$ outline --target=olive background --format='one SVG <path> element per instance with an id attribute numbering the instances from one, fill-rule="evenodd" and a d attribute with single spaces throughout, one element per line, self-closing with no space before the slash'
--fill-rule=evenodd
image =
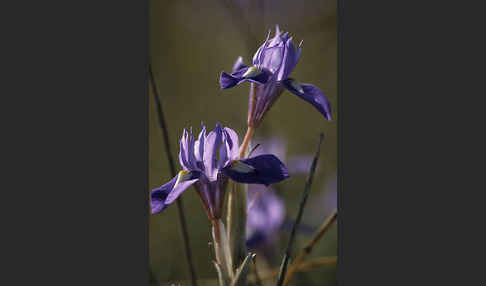
<path id="1" fill-rule="evenodd" d="M 318 227 L 329 213 L 332 206 L 322 200 L 325 192 L 336 192 L 335 180 L 337 165 L 337 23 L 336 1 L 170 1 L 151 0 L 149 26 L 150 34 L 150 59 L 166 118 L 170 137 L 171 151 L 178 167 L 179 140 L 183 129 L 193 127 L 194 132 L 198 134 L 202 121 L 211 131 L 217 122 L 234 129 L 242 140 L 246 130 L 249 83 L 222 92 L 219 87 L 219 76 L 222 71 L 229 72 L 238 56 L 242 56 L 246 65 L 250 64 L 252 56 L 265 39 L 270 28 L 274 34 L 275 24 L 279 24 L 281 30 L 289 32 L 296 46 L 303 39 L 303 48 L 300 60 L 291 76 L 300 82 L 314 84 L 326 94 L 331 104 L 333 121 L 327 121 L 313 106 L 287 91 L 283 93 L 268 113 L 255 136 L 259 138 L 278 136 L 287 141 L 287 158 L 293 155 L 314 154 L 320 131 L 325 134 L 317 169 L 302 222 L 308 226 Z M 155 285 L 190 285 L 176 203 L 162 213 L 150 216 L 149 231 L 149 262 Z M 182 194 L 195 268 L 200 285 L 216 285 L 216 274 L 212 261 L 212 253 L 208 245 L 211 239 L 209 222 L 193 187 Z M 152 91 L 149 88 L 149 189 L 160 186 L 172 178 L 169 167 Z M 306 176 L 298 175 L 277 184 L 278 194 L 285 202 L 288 217 L 295 219 Z M 336 265 L 319 267 L 296 275 L 290 285 L 336 285 Z M 315 248 L 309 257 L 336 256 L 338 243 L 337 228 L 335 223 Z M 278 262 L 282 259 L 289 234 L 284 231 L 275 245 Z M 293 254 L 310 238 L 309 234 L 298 233 Z"/>

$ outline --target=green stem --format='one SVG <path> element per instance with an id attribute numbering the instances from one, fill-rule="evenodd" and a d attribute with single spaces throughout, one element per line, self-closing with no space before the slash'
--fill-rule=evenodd
<path id="1" fill-rule="evenodd" d="M 213 238 L 216 261 L 217 262 L 216 269 L 217 269 L 220 282 L 220 286 L 230 285 L 234 275 L 233 270 L 233 266 L 231 254 L 227 233 L 225 229 L 224 225 L 220 219 L 216 219 L 211 221 L 212 225 L 212 234 Z"/>

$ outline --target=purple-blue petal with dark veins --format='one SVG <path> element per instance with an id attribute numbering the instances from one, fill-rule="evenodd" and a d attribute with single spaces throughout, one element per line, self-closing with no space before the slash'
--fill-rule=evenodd
<path id="1" fill-rule="evenodd" d="M 302 88 L 303 92 L 297 91 L 291 83 L 294 80 L 290 79 L 284 80 L 284 86 L 292 93 L 311 104 L 328 120 L 331 120 L 331 109 L 329 101 L 323 92 L 317 87 L 311 84 L 299 84 Z"/>

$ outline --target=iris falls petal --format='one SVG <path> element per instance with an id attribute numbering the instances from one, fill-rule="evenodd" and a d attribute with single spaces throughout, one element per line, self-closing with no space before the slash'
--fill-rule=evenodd
<path id="1" fill-rule="evenodd" d="M 176 176 L 167 183 L 159 187 L 152 190 L 150 198 L 152 214 L 160 213 L 169 205 L 173 203 L 182 193 L 186 189 L 197 181 L 198 181 L 199 173 L 197 172 L 191 172 L 184 170 L 179 172 Z"/>
<path id="2" fill-rule="evenodd" d="M 331 120 L 331 109 L 329 101 L 323 92 L 317 87 L 313 85 L 309 84 L 301 84 L 296 81 L 291 79 L 284 80 L 285 87 L 291 92 L 314 106 L 327 120 Z"/>
<path id="3" fill-rule="evenodd" d="M 274 155 L 266 154 L 247 159 L 237 160 L 225 167 L 222 172 L 236 182 L 252 184 L 263 184 L 267 186 L 271 184 L 279 182 L 289 177 L 287 169 L 283 163 Z"/>

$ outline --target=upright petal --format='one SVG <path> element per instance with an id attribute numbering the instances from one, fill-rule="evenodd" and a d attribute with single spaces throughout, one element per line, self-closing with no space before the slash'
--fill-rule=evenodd
<path id="1" fill-rule="evenodd" d="M 285 80 L 293 70 L 295 68 L 296 62 L 296 53 L 295 48 L 292 42 L 292 38 L 290 38 L 285 44 L 285 48 L 282 63 L 278 71 L 278 73 L 277 80 L 280 81 Z"/>
<path id="2" fill-rule="evenodd" d="M 281 67 L 284 60 L 285 51 L 285 47 L 283 43 L 282 43 L 278 46 L 270 47 L 265 49 L 262 52 L 262 58 L 261 67 L 263 67 L 269 70 L 273 73 L 278 72 L 278 71 Z"/>
<path id="3" fill-rule="evenodd" d="M 237 158 L 239 154 L 239 144 L 238 137 L 237 133 L 233 130 L 227 127 L 225 127 L 223 131 L 226 137 L 226 145 L 227 153 L 230 160 L 233 160 Z"/>
<path id="4" fill-rule="evenodd" d="M 301 40 L 301 42 L 299 44 L 296 55 L 295 60 L 295 64 L 297 64 L 299 62 L 301 54 L 303 44 L 303 40 Z"/>
<path id="5" fill-rule="evenodd" d="M 292 79 L 288 79 L 284 81 L 285 87 L 291 92 L 314 106 L 327 120 L 331 120 L 331 109 L 330 104 L 327 98 L 323 92 L 317 87 L 313 85 L 309 84 L 301 84 L 296 81 Z"/>
<path id="6" fill-rule="evenodd" d="M 193 135 L 192 128 L 191 128 L 189 140 L 188 145 L 188 150 L 187 155 L 188 153 L 188 162 L 190 166 L 191 170 L 193 170 L 198 169 L 197 162 L 197 160 L 195 156 L 195 139 Z"/>
<path id="7" fill-rule="evenodd" d="M 202 130 L 199 134 L 198 139 L 195 144 L 195 151 L 196 159 L 199 161 L 203 161 L 204 148 L 206 135 L 206 128 L 203 124 L 202 126 Z"/>
<path id="8" fill-rule="evenodd" d="M 188 150 L 187 133 L 185 129 L 183 130 L 183 134 L 181 138 L 180 143 L 179 159 L 181 166 L 185 169 L 189 169 L 190 167 L 188 159 Z"/>
<path id="9" fill-rule="evenodd" d="M 262 44 L 254 55 L 253 60 L 253 64 L 255 65 L 259 65 L 261 62 L 261 53 L 265 47 L 266 48 L 268 45 L 269 39 L 271 32 L 271 30 L 269 30 L 267 36 L 267 37 L 264 43 Z"/>
<path id="10" fill-rule="evenodd" d="M 221 145 L 219 149 L 219 155 L 217 167 L 219 169 L 225 166 L 225 164 L 229 161 L 228 156 L 226 145 L 227 143 L 227 137 L 223 129 L 222 137 L 222 141 Z"/>
<path id="11" fill-rule="evenodd" d="M 263 184 L 267 186 L 271 184 L 279 182 L 289 177 L 288 172 L 285 166 L 276 156 L 267 154 L 268 155 L 262 155 L 247 159 L 237 160 L 222 169 L 223 173 L 235 181 L 240 183 L 257 184 Z"/>
<path id="12" fill-rule="evenodd" d="M 215 181 L 217 173 L 217 156 L 219 148 L 221 143 L 222 137 L 222 129 L 220 124 L 217 124 L 216 128 L 208 134 L 207 139 L 206 137 L 203 157 L 203 159 L 206 175 L 211 179 Z"/>

